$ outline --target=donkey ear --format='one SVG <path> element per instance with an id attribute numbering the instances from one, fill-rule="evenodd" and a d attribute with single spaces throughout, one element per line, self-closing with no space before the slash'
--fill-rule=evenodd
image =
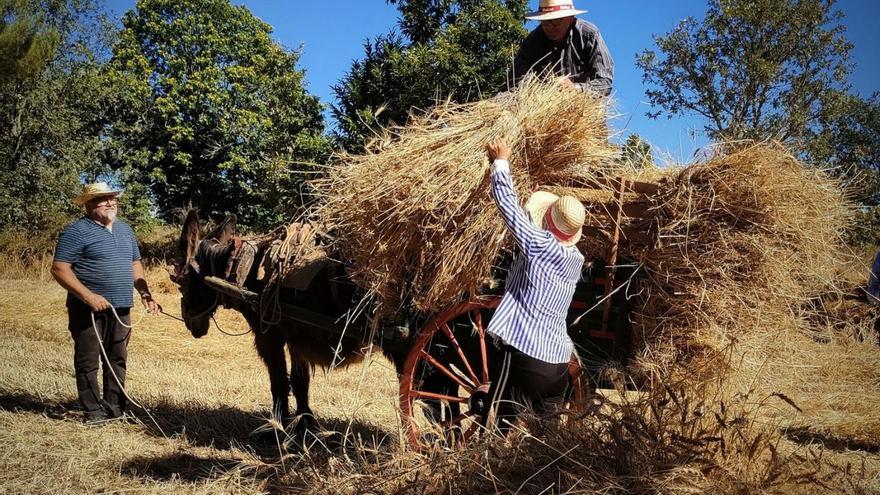
<path id="1" fill-rule="evenodd" d="M 237 219 L 236 215 L 231 214 L 215 228 L 210 237 L 217 238 L 219 245 L 225 245 L 236 235 Z"/>
<path id="2" fill-rule="evenodd" d="M 201 239 L 202 235 L 201 225 L 200 224 L 197 209 L 191 209 L 188 212 L 184 221 L 180 239 L 179 240 L 179 251 L 186 263 L 192 258 Z"/>

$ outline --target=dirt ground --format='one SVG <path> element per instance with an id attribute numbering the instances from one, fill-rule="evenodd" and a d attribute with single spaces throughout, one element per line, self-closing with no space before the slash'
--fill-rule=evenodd
<path id="1" fill-rule="evenodd" d="M 324 431 L 306 452 L 281 451 L 284 435 L 270 426 L 268 377 L 254 350 L 252 336 L 231 337 L 220 333 L 214 326 L 204 339 L 193 339 L 180 322 L 166 317 L 147 315 L 135 327 L 130 346 L 128 391 L 152 412 L 158 427 L 143 413 L 135 423 L 118 422 L 99 427 L 84 426 L 77 408 L 72 363 L 72 342 L 66 327 L 65 292 L 44 274 L 38 279 L 0 280 L 0 440 L 0 493 L 164 493 L 187 494 L 294 492 L 340 493 L 332 485 L 293 486 L 276 481 L 295 472 L 315 471 L 314 479 L 331 479 L 355 465 L 348 456 L 366 458 L 376 452 L 417 465 L 416 454 L 404 452 L 398 435 L 397 381 L 391 364 L 380 356 L 360 365 L 328 373 L 318 370 L 312 382 L 312 407 Z M 880 456 L 877 451 L 854 450 L 832 445 L 825 448 L 822 455 L 849 464 L 860 479 L 878 479 Z M 164 272 L 155 269 L 148 275 L 159 302 L 170 314 L 179 314 L 178 297 Z M 221 310 L 216 321 L 229 334 L 247 330 L 242 319 L 234 312 Z M 869 481 L 867 493 L 880 493 L 880 481 L 874 492 Z M 132 318 L 137 322 L 142 314 L 137 310 Z"/>
<path id="2" fill-rule="evenodd" d="M 252 336 L 230 337 L 213 328 L 205 338 L 194 339 L 180 322 L 161 316 L 146 315 L 134 329 L 129 349 L 128 392 L 153 412 L 161 431 L 142 413 L 139 424 L 115 423 L 100 427 L 83 426 L 77 407 L 72 362 L 72 342 L 66 327 L 65 292 L 50 280 L 2 280 L 0 286 L 0 418 L 0 493 L 265 493 L 264 466 L 278 460 L 278 444 L 268 422 L 270 398 L 267 375 L 254 350 Z M 393 445 L 397 436 L 397 382 L 392 366 L 381 357 L 367 363 L 331 373 L 317 371 L 312 383 L 312 407 L 324 429 L 360 434 L 366 443 Z M 247 329 L 241 317 L 230 311 L 221 310 L 216 321 L 226 332 L 239 333 Z M 157 292 L 157 300 L 170 314 L 180 314 L 177 294 Z M 163 273 L 151 273 L 155 292 Z M 137 321 L 142 313 L 136 311 L 132 320 Z"/>

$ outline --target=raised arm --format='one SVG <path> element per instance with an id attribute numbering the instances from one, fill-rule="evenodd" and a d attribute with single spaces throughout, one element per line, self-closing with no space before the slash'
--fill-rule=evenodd
<path id="1" fill-rule="evenodd" d="M 508 228 L 513 235 L 521 250 L 527 251 L 528 247 L 540 232 L 520 206 L 510 173 L 508 160 L 510 151 L 503 138 L 496 138 L 487 144 L 486 149 L 490 159 L 493 160 L 492 181 L 492 188 L 493 196 L 501 214 Z"/>

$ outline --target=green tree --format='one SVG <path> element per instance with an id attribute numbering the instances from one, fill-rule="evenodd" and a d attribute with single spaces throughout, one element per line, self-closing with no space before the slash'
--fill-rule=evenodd
<path id="1" fill-rule="evenodd" d="M 880 204 L 880 93 L 875 93 L 867 100 L 854 95 L 848 95 L 845 104 L 846 112 L 832 120 L 822 123 L 820 128 L 808 144 L 808 152 L 816 161 L 825 165 L 849 181 L 850 190 L 856 194 L 854 198 L 862 204 L 875 205 Z"/>
<path id="2" fill-rule="evenodd" d="M 100 172 L 100 144 L 101 110 L 107 94 L 100 81 L 100 55 L 106 48 L 107 23 L 93 0 L 2 0 L 0 4 L 0 64 L 4 68 L 0 72 L 0 204 L 0 230 L 40 233 L 50 238 L 79 211 L 69 200 L 79 192 L 81 179 L 97 176 Z"/>
<path id="3" fill-rule="evenodd" d="M 852 46 L 845 38 L 841 12 L 834 8 L 835 0 L 710 0 L 704 20 L 689 18 L 682 21 L 669 33 L 654 38 L 660 51 L 646 50 L 637 56 L 637 65 L 644 71 L 643 80 L 650 86 L 646 93 L 649 101 L 656 109 L 647 115 L 655 118 L 665 112 L 670 116 L 691 113 L 706 118 L 705 130 L 712 139 L 759 139 L 774 138 L 791 143 L 801 141 L 810 135 L 816 123 L 822 119 L 829 120 L 843 111 L 839 97 L 847 88 L 847 77 L 850 71 L 849 52 Z"/>
<path id="4" fill-rule="evenodd" d="M 863 99 L 854 95 L 847 95 L 843 105 L 846 110 L 843 114 L 829 121 L 821 122 L 820 128 L 808 142 L 807 153 L 815 162 L 821 164 L 842 180 L 854 199 L 861 207 L 857 214 L 857 220 L 850 236 L 850 241 L 854 244 L 873 243 L 880 235 L 880 93 L 874 93 L 869 99 Z"/>
<path id="5" fill-rule="evenodd" d="M 305 92 L 303 71 L 296 68 L 300 52 L 287 50 L 271 39 L 272 28 L 242 6 L 231 6 L 228 0 L 139 0 L 136 9 L 126 14 L 107 74 L 107 81 L 120 95 L 121 103 L 110 117 L 106 138 L 108 162 L 130 180 L 149 186 L 161 218 L 173 218 L 175 209 L 192 203 L 212 218 L 234 212 L 244 224 L 259 228 L 275 225 L 301 205 L 299 190 L 307 164 L 323 161 L 329 152 L 329 142 L 323 135 L 322 107 L 317 98 Z"/>
<path id="6" fill-rule="evenodd" d="M 47 24 L 45 16 L 40 14 L 33 4 L 29 5 L 26 0 L 0 0 L 0 11 L 4 15 L 0 19 L 0 65 L 7 69 L 0 73 L 0 82 L 7 82 L 13 79 L 22 79 L 33 78 L 43 70 L 52 58 L 59 43 L 60 34 L 55 28 Z"/>
<path id="7" fill-rule="evenodd" d="M 655 166 L 653 158 L 653 150 L 650 144 L 643 139 L 637 134 L 631 134 L 622 147 L 621 160 L 624 164 L 639 168 L 651 168 Z"/>
<path id="8" fill-rule="evenodd" d="M 527 34 L 522 21 L 526 8 L 526 0 L 387 0 L 400 11 L 399 27 L 402 34 L 392 32 L 366 41 L 364 59 L 353 62 L 351 69 L 333 88 L 338 101 L 332 110 L 337 125 L 336 136 L 340 145 L 351 151 L 359 151 L 379 129 L 392 123 L 404 124 L 411 111 L 426 108 L 435 102 L 447 98 L 457 102 L 473 101 L 506 88 L 507 68 L 520 43 Z"/>

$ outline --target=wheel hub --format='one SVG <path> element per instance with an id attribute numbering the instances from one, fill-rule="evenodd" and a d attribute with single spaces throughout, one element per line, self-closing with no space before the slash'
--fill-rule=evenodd
<path id="1" fill-rule="evenodd" d="M 491 386 L 491 382 L 481 385 L 476 389 L 470 397 L 468 402 L 469 406 L 469 413 L 476 414 L 482 417 L 489 408 L 491 399 L 489 392 Z"/>

